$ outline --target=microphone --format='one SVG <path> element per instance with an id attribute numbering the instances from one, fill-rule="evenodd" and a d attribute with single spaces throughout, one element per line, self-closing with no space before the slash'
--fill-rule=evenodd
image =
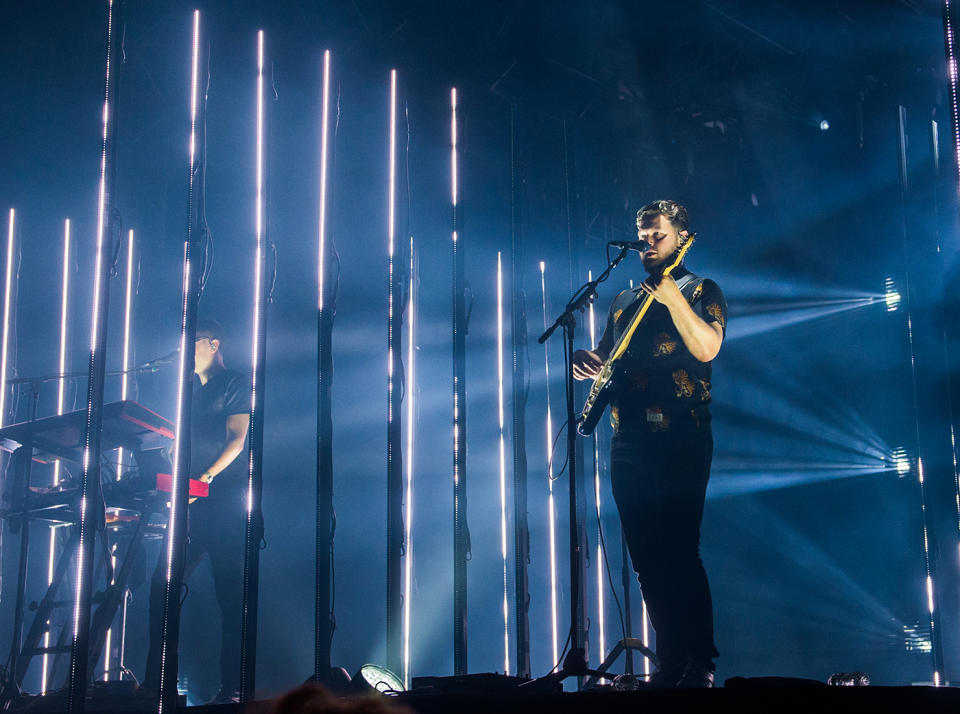
<path id="1" fill-rule="evenodd" d="M 150 360 L 139 365 L 136 369 L 154 369 L 158 367 L 172 363 L 179 353 L 179 348 L 178 348 L 160 357 Z"/>
<path id="2" fill-rule="evenodd" d="M 644 241 L 610 241 L 607 245 L 626 250 L 633 250 L 642 253 L 649 249 L 649 245 Z"/>

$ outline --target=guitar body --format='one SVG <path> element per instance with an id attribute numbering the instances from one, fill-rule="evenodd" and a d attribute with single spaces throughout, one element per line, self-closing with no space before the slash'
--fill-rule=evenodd
<path id="1" fill-rule="evenodd" d="M 585 437 L 593 433 L 606 407 L 614 401 L 618 388 L 618 374 L 621 370 L 614 368 L 613 373 L 609 378 L 604 381 L 595 394 L 591 390 L 591 397 L 585 406 L 577 426 L 578 432 Z"/>
<path id="2" fill-rule="evenodd" d="M 606 407 L 614 401 L 618 387 L 618 377 L 622 371 L 619 366 L 620 360 L 626 351 L 634 333 L 648 311 L 655 298 L 644 292 L 640 306 L 617 341 L 593 384 L 578 421 L 577 431 L 584 436 L 592 434 Z M 682 260 L 694 241 L 696 234 L 691 234 L 680 249 L 675 259 L 664 269 L 662 276 L 667 277 Z"/>

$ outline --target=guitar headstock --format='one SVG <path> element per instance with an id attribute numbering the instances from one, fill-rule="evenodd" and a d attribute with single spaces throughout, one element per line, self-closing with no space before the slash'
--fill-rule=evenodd
<path id="1" fill-rule="evenodd" d="M 695 241 L 697 233 L 695 232 L 689 235 L 682 245 L 675 258 L 664 270 L 662 274 L 664 276 L 669 275 L 675 267 L 679 265 L 683 260 L 686 254 Z"/>

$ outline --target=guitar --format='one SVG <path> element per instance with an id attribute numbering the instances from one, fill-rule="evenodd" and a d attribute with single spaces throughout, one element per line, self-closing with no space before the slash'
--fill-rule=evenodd
<path id="1" fill-rule="evenodd" d="M 613 400 L 617 392 L 620 374 L 619 361 L 628 348 L 633 335 L 655 299 L 652 295 L 644 293 L 640 306 L 615 344 L 591 388 L 578 421 L 578 432 L 585 437 L 592 434 L 604 410 Z M 690 235 L 678 252 L 675 258 L 663 271 L 662 277 L 667 277 L 681 263 L 696 237 L 695 233 Z"/>

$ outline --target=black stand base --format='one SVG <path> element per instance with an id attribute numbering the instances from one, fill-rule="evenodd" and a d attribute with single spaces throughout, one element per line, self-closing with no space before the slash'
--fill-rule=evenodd
<path id="1" fill-rule="evenodd" d="M 620 640 L 596 671 L 600 676 L 609 677 L 606 673 L 623 651 L 638 651 L 645 657 L 651 661 L 655 666 L 659 666 L 659 661 L 655 653 L 645 646 L 641 640 L 637 638 L 627 638 Z M 590 677 L 584 684 L 584 689 L 588 689 L 596 685 L 599 677 L 593 676 L 592 672 Z"/>

